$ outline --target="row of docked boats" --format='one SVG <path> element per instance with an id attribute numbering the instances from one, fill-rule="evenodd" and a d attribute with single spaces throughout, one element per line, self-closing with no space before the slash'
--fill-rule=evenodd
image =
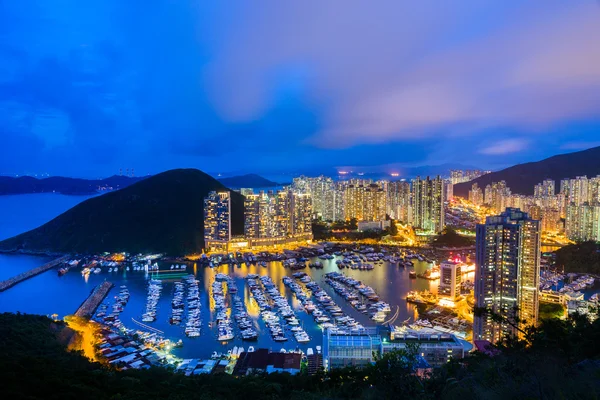
<path id="1" fill-rule="evenodd" d="M 217 274 L 216 279 L 211 286 L 211 290 L 214 303 L 215 317 L 215 321 L 217 328 L 217 339 L 222 342 L 231 340 L 234 338 L 233 325 L 229 317 L 230 311 L 226 301 L 224 288 L 224 284 L 227 280 L 227 276 L 223 274 Z"/>
<path id="2" fill-rule="evenodd" d="M 162 291 L 162 281 L 155 279 L 150 279 L 148 283 L 148 292 L 147 296 L 145 312 L 142 316 L 142 322 L 154 322 L 156 319 L 158 302 Z"/>
<path id="3" fill-rule="evenodd" d="M 184 280 L 187 291 L 186 301 L 187 309 L 187 316 L 185 330 L 185 335 L 191 338 L 199 337 L 201 332 L 201 325 L 202 323 L 201 316 L 199 282 L 194 275 L 189 274 Z"/>
<path id="4" fill-rule="evenodd" d="M 270 298 L 274 307 L 276 314 L 284 324 L 281 328 L 289 328 L 292 334 L 298 343 L 307 343 L 311 340 L 309 336 L 300 325 L 300 323 L 295 314 L 286 297 L 282 295 L 277 287 L 269 276 L 261 276 L 259 279 L 267 294 Z M 274 341 L 282 341 L 282 337 L 288 340 L 282 335 L 283 331 L 274 337 Z"/>
<path id="5" fill-rule="evenodd" d="M 319 309 L 313 311 L 312 315 L 316 322 L 327 321 L 321 325 L 324 328 L 347 328 L 349 329 L 362 328 L 362 325 L 354 319 L 344 313 L 342 309 L 332 298 L 327 292 L 311 279 L 308 283 L 305 283 L 305 285 L 317 302 Z M 305 282 L 305 276 L 300 280 Z"/>
<path id="6" fill-rule="evenodd" d="M 591 288 L 595 285 L 595 279 L 593 276 L 585 275 L 581 275 L 574 279 L 573 279 L 571 283 L 565 284 L 562 288 L 558 289 L 559 293 L 565 293 L 574 292 Z"/>
<path id="7" fill-rule="evenodd" d="M 250 317 L 248 316 L 246 308 L 241 298 L 237 293 L 232 296 L 232 309 L 235 320 L 240 331 L 240 334 L 243 340 L 253 341 L 258 339 L 258 332 L 256 331 L 254 323 Z"/>
<path id="8" fill-rule="evenodd" d="M 374 265 L 368 263 L 356 262 L 351 262 L 347 260 L 336 260 L 336 264 L 340 270 L 341 269 L 348 268 L 358 270 L 372 270 L 374 269 Z"/>
<path id="9" fill-rule="evenodd" d="M 287 276 L 283 278 L 283 282 L 292 292 L 308 314 L 312 316 L 316 323 L 320 325 L 323 329 L 335 326 L 330 322 L 331 320 L 319 305 L 314 303 L 311 299 L 311 294 L 306 292 L 302 286 L 291 278 Z M 310 277 L 304 273 L 299 272 L 292 275 L 297 279 L 306 284 L 311 282 Z"/>
<path id="10" fill-rule="evenodd" d="M 273 340 L 281 342 L 288 340 L 285 335 L 278 316 L 273 310 L 270 299 L 265 293 L 265 291 L 256 274 L 249 274 L 246 278 L 246 282 L 250 291 L 252 300 L 256 302 L 259 307 L 261 318 L 270 332 Z"/>
<path id="11" fill-rule="evenodd" d="M 372 287 L 365 285 L 362 282 L 338 272 L 326 273 L 326 282 L 332 286 L 336 292 L 346 299 L 353 307 L 364 314 L 368 314 L 371 319 L 376 322 L 384 322 L 391 309 L 390 305 L 382 301 Z M 365 304 L 365 299 L 369 301 L 368 305 Z"/>
<path id="12" fill-rule="evenodd" d="M 185 293 L 185 286 L 183 282 L 179 281 L 174 283 L 174 288 L 173 297 L 171 303 L 171 315 L 168 322 L 172 325 L 180 325 L 182 321 L 184 315 L 185 307 L 184 297 Z"/>
<path id="13" fill-rule="evenodd" d="M 94 262 L 89 265 L 81 269 L 82 276 L 87 276 L 91 274 L 98 274 L 103 271 L 102 267 L 107 267 L 106 271 L 109 273 L 114 273 L 125 270 L 126 271 L 157 271 L 159 268 L 157 263 L 151 264 L 153 263 L 142 264 L 137 262 L 133 262 L 130 267 L 128 264 L 127 266 L 121 265 L 116 262 Z M 68 268 L 61 268 L 59 271 L 59 275 L 64 275 L 68 270 Z M 185 266 L 182 267 L 185 269 Z"/>
<path id="14" fill-rule="evenodd" d="M 125 285 L 121 285 L 119 292 L 114 298 L 114 302 L 111 307 L 106 303 L 102 303 L 98 308 L 95 317 L 107 325 L 119 328 L 123 326 L 119 318 L 129 300 L 130 296 L 129 291 Z"/>

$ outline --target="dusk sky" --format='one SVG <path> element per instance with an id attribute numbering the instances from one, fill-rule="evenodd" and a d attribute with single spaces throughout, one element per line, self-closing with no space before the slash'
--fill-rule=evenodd
<path id="1" fill-rule="evenodd" d="M 108 176 L 123 168 L 134 168 L 139 175 L 180 167 L 195 167 L 211 173 L 243 173 L 308 172 L 334 167 L 389 171 L 411 166 L 455 163 L 492 169 L 600 145 L 600 2 L 596 0 L 462 1 L 332 1 L 52 0 L 0 0 L 0 173 L 45 173 L 75 176 Z"/>

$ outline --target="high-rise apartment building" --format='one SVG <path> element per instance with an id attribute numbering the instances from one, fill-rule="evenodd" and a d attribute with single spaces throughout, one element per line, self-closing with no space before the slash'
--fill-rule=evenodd
<path id="1" fill-rule="evenodd" d="M 450 170 L 450 182 L 453 184 L 457 184 L 470 181 L 486 174 L 490 173 L 492 171 L 470 170 Z"/>
<path id="2" fill-rule="evenodd" d="M 506 208 L 508 199 L 511 193 L 505 181 L 501 181 L 499 182 L 494 182 L 490 185 L 488 184 L 485 189 L 485 197 L 484 201 L 491 207 L 494 212 L 499 213 L 505 208 Z"/>
<path id="3" fill-rule="evenodd" d="M 313 212 L 312 207 L 312 200 L 310 194 L 289 192 L 290 199 L 288 208 L 289 224 L 290 228 L 289 235 L 293 237 L 309 235 L 312 235 L 312 216 Z"/>
<path id="4" fill-rule="evenodd" d="M 387 186 L 387 212 L 391 217 L 404 223 L 408 223 L 409 221 L 411 198 L 411 187 L 409 182 L 403 181 L 392 181 Z"/>
<path id="5" fill-rule="evenodd" d="M 343 195 L 338 188 L 339 185 L 329 177 L 320 176 L 312 178 L 302 176 L 293 179 L 292 190 L 296 193 L 306 193 L 310 195 L 312 200 L 312 208 L 314 216 L 325 221 L 336 221 L 345 219 L 343 212 L 339 212 L 341 207 L 343 210 Z"/>
<path id="6" fill-rule="evenodd" d="M 304 239 L 308 240 L 312 238 L 312 200 L 309 193 L 297 193 L 284 190 L 276 192 L 270 191 L 246 196 L 244 204 L 244 225 L 245 237 L 254 245 L 271 245 L 282 244 L 291 239 Z"/>
<path id="7" fill-rule="evenodd" d="M 412 181 L 412 209 L 413 213 L 412 222 L 413 226 L 420 229 L 436 232 L 443 231 L 445 224 L 445 195 L 444 182 L 439 176 L 433 179 L 427 178 L 422 180 L 419 176 Z"/>
<path id="8" fill-rule="evenodd" d="M 231 197 L 229 192 L 219 192 L 211 191 L 204 200 L 204 239 L 206 248 L 217 248 L 226 246 L 228 241 L 231 240 Z"/>
<path id="9" fill-rule="evenodd" d="M 517 325 L 520 329 L 537 323 L 539 298 L 540 254 L 540 222 L 531 218 L 519 209 L 507 208 L 501 215 L 486 217 L 486 223 L 477 226 L 476 239 L 475 303 L 477 307 L 483 308 L 514 322 L 518 319 Z M 498 322 L 487 312 L 481 316 L 476 316 L 474 320 L 473 336 L 474 340 L 489 340 L 493 344 L 507 335 L 518 335 L 518 331 L 507 322 Z"/>
<path id="10" fill-rule="evenodd" d="M 454 191 L 453 187 L 454 185 L 451 181 L 451 180 L 446 179 L 444 182 L 444 186 L 446 191 L 445 196 L 446 201 L 452 201 L 454 198 Z"/>
<path id="11" fill-rule="evenodd" d="M 589 182 L 587 176 L 580 176 L 569 181 L 568 192 L 568 197 L 567 204 L 574 204 L 578 206 L 583 204 L 589 201 L 588 193 Z"/>
<path id="12" fill-rule="evenodd" d="M 534 186 L 534 197 L 543 198 L 545 198 L 550 197 L 555 195 L 555 181 L 550 179 L 546 179 L 541 183 Z"/>
<path id="13" fill-rule="evenodd" d="M 350 184 L 345 187 L 345 220 L 355 218 L 359 221 L 381 221 L 385 219 L 386 215 L 386 205 L 387 195 L 383 188 L 377 184 L 372 183 L 367 185 L 361 184 Z"/>
<path id="14" fill-rule="evenodd" d="M 477 206 L 481 206 L 484 202 L 484 197 L 483 192 L 477 183 L 473 183 L 471 190 L 469 192 L 468 197 L 470 202 Z"/>
<path id="15" fill-rule="evenodd" d="M 575 203 L 571 203 L 566 207 L 565 234 L 569 239 L 579 241 L 600 241 L 600 203 L 597 202 L 593 204 L 586 203 L 581 205 L 576 205 Z"/>

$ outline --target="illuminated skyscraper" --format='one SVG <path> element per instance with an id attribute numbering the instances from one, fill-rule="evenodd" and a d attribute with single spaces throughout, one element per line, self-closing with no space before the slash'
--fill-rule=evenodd
<path id="1" fill-rule="evenodd" d="M 410 183 L 405 181 L 395 181 L 393 182 L 389 182 L 387 186 L 387 212 L 391 217 L 404 223 L 409 223 L 409 218 L 411 195 Z"/>
<path id="2" fill-rule="evenodd" d="M 284 190 L 276 192 L 270 191 L 246 196 L 244 205 L 245 229 L 245 237 L 251 241 L 264 245 L 283 244 L 285 239 L 296 238 L 300 237 L 309 240 L 312 236 L 312 203 L 311 196 L 307 193 L 296 193 Z"/>
<path id="3" fill-rule="evenodd" d="M 542 183 L 535 185 L 534 190 L 534 196 L 536 197 L 545 198 L 556 195 L 555 194 L 555 181 L 550 179 L 545 179 Z"/>
<path id="4" fill-rule="evenodd" d="M 204 200 L 204 233 L 205 247 L 209 248 L 214 247 L 219 247 L 219 243 L 225 245 L 231 238 L 231 198 L 229 192 L 218 192 L 211 191 Z"/>
<path id="5" fill-rule="evenodd" d="M 517 325 L 521 329 L 529 325 L 537 325 L 539 298 L 540 254 L 540 222 L 531 218 L 519 209 L 507 208 L 501 215 L 486 217 L 486 223 L 477 226 L 476 243 L 475 301 L 477 307 L 487 309 L 512 321 L 520 320 Z M 494 344 L 506 335 L 517 335 L 518 331 L 508 323 L 495 321 L 489 313 L 482 316 L 476 316 L 474 320 L 473 336 L 474 340 L 488 340 Z"/>
<path id="6" fill-rule="evenodd" d="M 288 203 L 288 221 L 290 227 L 289 234 L 293 237 L 309 235 L 312 235 L 312 200 L 310 194 L 290 193 L 287 194 L 291 197 Z"/>
<path id="7" fill-rule="evenodd" d="M 453 184 L 457 184 L 470 181 L 486 174 L 490 173 L 492 171 L 470 170 L 450 170 L 451 174 L 450 181 Z"/>
<path id="8" fill-rule="evenodd" d="M 573 204 L 578 206 L 588 202 L 588 192 L 589 182 L 587 176 L 582 176 L 569 180 L 568 197 L 567 204 Z"/>
<path id="9" fill-rule="evenodd" d="M 445 196 L 444 182 L 439 176 L 434 179 L 428 177 L 424 180 L 418 177 L 412 181 L 412 208 L 413 214 L 412 223 L 414 227 L 429 231 L 438 232 L 443 231 L 445 224 L 445 206 L 444 208 Z"/>
<path id="10" fill-rule="evenodd" d="M 312 203 L 311 206 L 315 217 L 319 217 L 326 221 L 335 221 L 344 219 L 343 212 L 340 212 L 340 206 L 343 210 L 343 198 L 337 189 L 337 184 L 331 178 L 322 176 L 312 178 L 301 176 L 293 179 L 292 190 L 296 193 L 303 193 L 310 194 Z"/>
<path id="11" fill-rule="evenodd" d="M 447 178 L 444 182 L 445 190 L 446 190 L 445 197 L 446 201 L 452 201 L 454 198 L 454 192 L 453 188 L 454 184 L 448 179 Z"/>
<path id="12" fill-rule="evenodd" d="M 508 204 L 508 201 L 511 194 L 510 190 L 507 186 L 505 181 L 498 182 L 494 182 L 490 185 L 487 185 L 485 189 L 485 197 L 484 201 L 497 213 L 501 213 L 505 209 Z"/>
<path id="13" fill-rule="evenodd" d="M 566 211 L 565 228 L 565 234 L 569 239 L 577 241 L 600 241 L 600 203 L 576 205 L 575 203 L 570 203 L 567 207 Z"/>
<path id="14" fill-rule="evenodd" d="M 483 193 L 481 189 L 477 183 L 474 183 L 468 195 L 469 197 L 469 201 L 474 204 L 478 206 L 481 206 L 484 202 L 484 198 Z"/>
<path id="15" fill-rule="evenodd" d="M 371 183 L 366 185 L 362 184 L 350 184 L 345 189 L 345 220 L 355 218 L 359 221 L 381 221 L 385 219 L 386 213 L 386 193 L 380 185 Z"/>

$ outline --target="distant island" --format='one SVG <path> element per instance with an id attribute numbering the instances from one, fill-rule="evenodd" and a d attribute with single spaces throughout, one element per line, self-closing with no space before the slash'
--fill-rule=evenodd
<path id="1" fill-rule="evenodd" d="M 244 226 L 244 202 L 241 194 L 231 190 L 215 179 L 201 171 L 194 169 L 177 169 L 168 171 L 146 178 L 123 189 L 86 200 L 38 228 L 0 242 L 0 251 L 9 252 L 42 253 L 62 253 L 73 252 L 88 253 L 103 252 L 164 253 L 172 255 L 182 255 L 199 252 L 204 248 L 204 224 L 203 201 L 210 191 L 231 191 L 232 234 L 243 234 Z"/>
<path id="2" fill-rule="evenodd" d="M 256 174 L 248 174 L 244 175 L 218 179 L 223 185 L 233 189 L 246 188 L 266 188 L 280 186 L 280 184 L 276 182 L 271 181 Z"/>
<path id="3" fill-rule="evenodd" d="M 556 185 L 558 189 L 561 179 L 586 175 L 591 178 L 600 174 L 600 147 L 595 147 L 587 150 L 554 156 L 540 161 L 520 164 L 499 171 L 484 175 L 469 182 L 454 185 L 454 195 L 464 198 L 468 198 L 468 193 L 474 183 L 477 183 L 482 190 L 490 183 L 504 181 L 514 194 L 533 195 L 534 186 L 546 179 L 552 179 L 556 181 Z"/>
<path id="4" fill-rule="evenodd" d="M 104 179 L 86 179 L 63 177 L 52 177 L 40 179 L 30 176 L 14 177 L 0 176 L 0 195 L 11 195 L 41 193 L 58 193 L 68 195 L 84 195 L 95 194 L 102 191 L 108 191 L 121 189 L 129 186 L 146 178 L 147 177 L 132 177 L 115 175 Z"/>

